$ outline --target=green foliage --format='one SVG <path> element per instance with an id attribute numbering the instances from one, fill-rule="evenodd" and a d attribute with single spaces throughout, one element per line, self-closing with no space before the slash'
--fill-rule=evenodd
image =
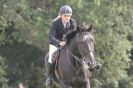
<path id="1" fill-rule="evenodd" d="M 4 76 L 6 76 L 6 71 L 5 71 L 7 67 L 7 65 L 5 63 L 5 58 L 1 56 L 0 57 L 0 87 L 3 88 L 7 88 L 8 87 L 7 83 L 8 79 Z"/>
<path id="2" fill-rule="evenodd" d="M 6 74 L 5 74 L 8 79 L 9 79 L 8 81 L 8 85 L 9 85 L 14 88 L 17 88 L 18 84 L 22 82 L 25 85 L 29 86 L 29 88 L 33 88 L 33 86 L 37 88 L 45 85 L 43 85 L 44 75 L 44 64 L 43 59 L 44 57 L 43 52 L 36 47 L 31 45 L 28 45 L 24 43 L 15 43 L 15 42 L 12 44 L 7 44 L 1 47 L 0 51 L 2 56 L 6 56 L 5 57 L 6 62 L 5 60 L 6 67 L 5 70 Z"/>

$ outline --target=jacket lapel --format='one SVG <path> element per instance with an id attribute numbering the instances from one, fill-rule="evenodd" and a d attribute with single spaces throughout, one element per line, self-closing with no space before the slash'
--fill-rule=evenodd
<path id="1" fill-rule="evenodd" d="M 66 28 L 64 28 L 64 26 L 61 20 L 61 17 L 59 20 L 59 24 L 61 29 L 58 30 L 60 30 L 64 33 L 66 33 Z"/>
<path id="2" fill-rule="evenodd" d="M 66 29 L 68 32 L 68 30 L 70 26 L 70 22 L 67 22 L 66 25 Z"/>

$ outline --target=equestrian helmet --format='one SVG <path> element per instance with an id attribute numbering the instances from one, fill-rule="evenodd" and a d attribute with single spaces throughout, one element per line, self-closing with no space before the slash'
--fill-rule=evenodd
<path id="1" fill-rule="evenodd" d="M 61 7 L 60 6 L 59 13 L 59 14 L 72 15 L 72 8 L 70 7 L 71 6 L 65 5 Z"/>

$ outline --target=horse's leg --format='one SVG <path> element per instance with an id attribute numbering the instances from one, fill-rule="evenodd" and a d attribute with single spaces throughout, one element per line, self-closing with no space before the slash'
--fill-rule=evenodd
<path id="1" fill-rule="evenodd" d="M 64 84 L 63 83 L 62 88 L 73 88 L 73 87 L 69 85 Z"/>
<path id="2" fill-rule="evenodd" d="M 85 78 L 84 79 L 84 83 L 85 83 L 83 88 L 90 88 L 90 84 L 88 72 L 88 68 L 86 68 L 86 64 L 84 64 L 83 67 L 83 71 Z"/>
<path id="3" fill-rule="evenodd" d="M 85 82 L 84 88 L 90 88 L 90 83 L 89 79 L 86 79 Z"/>
<path id="4" fill-rule="evenodd" d="M 69 85 L 64 83 L 62 80 L 60 83 L 61 84 L 61 88 L 73 88 L 73 87 Z"/>

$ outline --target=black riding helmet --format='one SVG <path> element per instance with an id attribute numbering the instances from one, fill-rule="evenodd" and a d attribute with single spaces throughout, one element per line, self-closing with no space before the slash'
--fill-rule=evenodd
<path id="1" fill-rule="evenodd" d="M 66 5 L 62 6 L 59 10 L 59 14 L 72 15 L 72 10 L 70 6 Z"/>

